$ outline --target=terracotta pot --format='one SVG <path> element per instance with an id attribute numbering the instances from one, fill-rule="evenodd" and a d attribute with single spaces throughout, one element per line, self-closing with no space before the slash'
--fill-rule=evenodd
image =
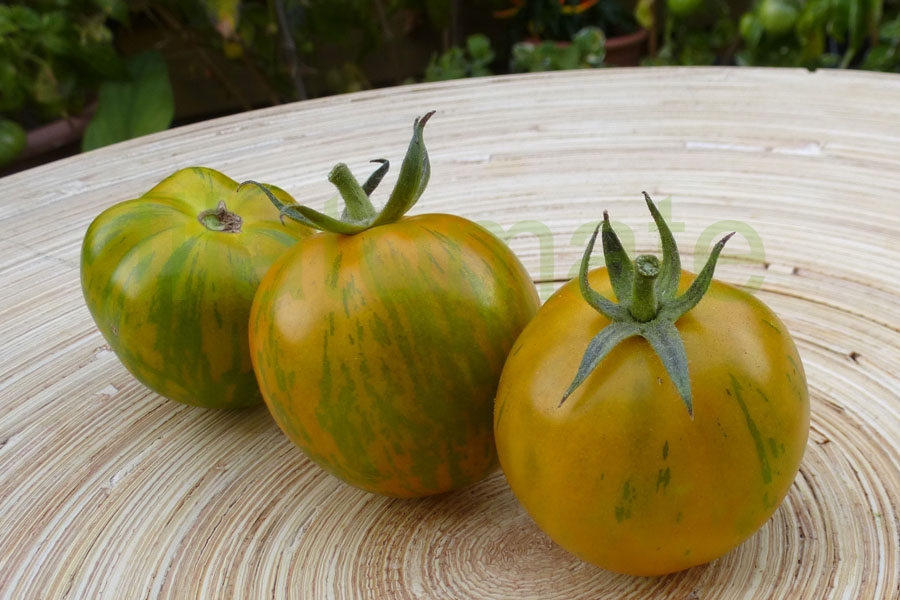
<path id="1" fill-rule="evenodd" d="M 611 37 L 607 38 L 605 45 L 606 53 L 604 62 L 609 66 L 623 67 L 626 66 L 638 66 L 640 62 L 647 54 L 648 31 L 644 29 L 638 29 L 636 32 L 626 35 Z"/>

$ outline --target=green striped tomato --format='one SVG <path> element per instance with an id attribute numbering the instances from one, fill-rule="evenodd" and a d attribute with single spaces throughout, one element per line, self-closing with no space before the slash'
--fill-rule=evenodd
<path id="1" fill-rule="evenodd" d="M 198 167 L 177 171 L 140 197 L 114 205 L 100 214 L 91 224 L 82 243 L 81 280 L 85 301 L 102 335 L 127 369 L 148 388 L 171 400 L 209 408 L 235 408 L 262 403 L 251 364 L 247 336 L 249 311 L 256 288 L 268 268 L 283 252 L 311 231 L 298 223 L 280 223 L 279 213 L 258 188 L 239 188 L 238 183 L 214 169 Z M 270 186 L 269 191 L 289 203 L 294 202 L 284 191 Z"/>
<path id="2" fill-rule="evenodd" d="M 345 233 L 323 232 L 304 239 L 280 258 L 262 281 L 252 307 L 250 319 L 251 356 L 266 403 L 279 426 L 314 462 L 344 481 L 365 490 L 394 497 L 414 497 L 444 492 L 476 482 L 498 468 L 492 427 L 493 402 L 502 366 L 515 339 L 540 305 L 535 287 L 526 270 L 508 247 L 481 226 L 460 217 L 442 214 L 399 217 L 419 196 L 428 178 L 428 164 L 420 138 L 425 119 L 419 121 L 394 194 L 382 213 L 371 212 L 365 192 L 373 190 L 372 178 L 361 188 L 341 165 L 331 174 L 356 218 L 337 224 L 321 215 L 311 220 Z"/>

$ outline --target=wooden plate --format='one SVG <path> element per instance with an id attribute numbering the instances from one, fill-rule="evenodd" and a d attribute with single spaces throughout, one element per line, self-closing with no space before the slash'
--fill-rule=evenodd
<path id="1" fill-rule="evenodd" d="M 0 547 L 0 598 L 296 598 L 503 598 L 900 598 L 900 275 L 900 77 L 873 73 L 752 69 L 655 69 L 639 68 L 478 79 L 374 91 L 278 107 L 175 129 L 0 179 Z M 108 349 L 83 305 L 79 281 L 79 248 L 87 224 L 107 205 L 141 194 L 173 170 L 191 165 L 212 166 L 239 180 L 251 178 L 277 184 L 312 206 L 334 210 L 333 191 L 324 177 L 335 162 L 346 161 L 362 178 L 374 157 L 401 160 L 415 116 L 437 109 L 425 135 L 434 168 L 431 185 L 414 212 L 451 212 L 499 227 L 547 294 L 572 274 L 590 229 L 605 209 L 632 234 L 635 249 L 650 252 L 657 243 L 640 196 L 643 189 L 664 204 L 688 269 L 705 258 L 713 237 L 737 229 L 717 276 L 751 288 L 783 318 L 795 336 L 808 374 L 812 403 L 812 432 L 800 474 L 776 515 L 744 545 L 713 563 L 667 577 L 646 580 L 611 574 L 580 562 L 548 541 L 518 506 L 500 473 L 455 494 L 409 502 L 376 497 L 347 487 L 313 466 L 282 436 L 264 409 L 230 413 L 188 408 L 160 398 L 134 381 Z"/>

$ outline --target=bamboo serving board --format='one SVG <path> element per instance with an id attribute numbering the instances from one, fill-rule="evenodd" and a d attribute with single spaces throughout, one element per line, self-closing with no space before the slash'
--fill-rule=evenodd
<path id="1" fill-rule="evenodd" d="M 900 76 L 854 72 L 716 68 L 639 68 L 488 78 L 380 90 L 288 105 L 205 122 L 109 147 L 0 179 L 0 552 L 0 599 L 343 599 L 900 598 L 900 171 Z M 717 278 L 750 288 L 777 312 L 795 336 L 810 382 L 812 430 L 800 473 L 783 505 L 755 536 L 716 562 L 655 580 L 618 576 L 580 562 L 550 542 L 519 507 L 500 472 L 474 486 L 449 495 L 411 501 L 376 497 L 346 486 L 311 464 L 279 431 L 264 409 L 219 413 L 175 404 L 148 391 L 125 371 L 95 328 L 79 291 L 79 250 L 87 225 L 103 208 L 142 193 L 175 169 L 202 164 L 234 177 L 275 183 L 314 208 L 337 210 L 326 174 L 336 162 L 347 162 L 360 179 L 370 173 L 369 159 L 388 157 L 395 166 L 373 199 L 384 202 L 418 116 L 437 109 L 425 132 L 433 173 L 429 188 L 412 213 L 452 212 L 501 230 L 539 284 L 543 298 L 571 276 L 592 227 L 607 209 L 626 242 L 642 253 L 658 245 L 640 193 L 645 190 L 665 207 L 687 269 L 704 260 L 712 243 L 728 229 L 739 232 L 726 249 Z"/>

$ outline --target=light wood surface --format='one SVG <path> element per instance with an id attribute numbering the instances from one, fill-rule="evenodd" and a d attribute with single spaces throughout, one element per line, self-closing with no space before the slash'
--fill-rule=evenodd
<path id="1" fill-rule="evenodd" d="M 478 79 L 381 90 L 293 104 L 193 125 L 85 154 L 0 179 L 0 597 L 4 599 L 273 598 L 307 599 L 846 598 L 900 598 L 900 118 L 900 76 L 853 72 L 746 69 L 654 69 L 640 68 Z M 413 213 L 449 212 L 523 232 L 509 241 L 546 294 L 571 275 L 590 228 L 607 208 L 613 220 L 630 229 L 639 252 L 657 247 L 640 191 L 665 204 L 687 268 L 705 258 L 711 235 L 737 228 L 717 277 L 735 284 L 751 284 L 792 330 L 808 373 L 812 406 L 812 432 L 800 473 L 786 500 L 762 530 L 733 552 L 710 564 L 658 580 L 617 576 L 579 562 L 548 541 L 517 504 L 500 473 L 452 495 L 413 501 L 388 500 L 349 488 L 316 468 L 281 434 L 263 408 L 242 412 L 211 412 L 172 403 L 146 390 L 129 375 L 104 343 L 83 303 L 79 282 L 79 246 L 88 224 L 105 206 L 139 195 L 175 169 L 197 164 L 216 168 L 238 180 L 251 178 L 282 186 L 302 202 L 333 211 L 333 190 L 325 177 L 335 162 L 346 161 L 360 178 L 368 174 L 370 158 L 387 157 L 396 165 L 374 198 L 384 202 L 418 115 L 437 109 L 424 134 L 434 168 L 431 184 Z"/>

